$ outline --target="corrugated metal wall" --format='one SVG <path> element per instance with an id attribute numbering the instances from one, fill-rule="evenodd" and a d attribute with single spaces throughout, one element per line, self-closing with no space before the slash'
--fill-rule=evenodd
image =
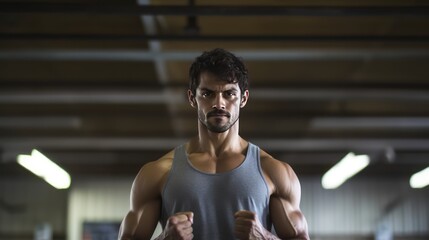
<path id="1" fill-rule="evenodd" d="M 27 179 L 0 179 L 0 199 L 2 202 L 0 210 L 0 239 L 5 240 L 16 239 L 23 238 L 21 239 L 32 238 L 35 227 L 40 224 L 46 223 L 50 224 L 55 235 L 64 237 L 66 226 L 67 201 L 68 195 L 67 191 L 61 190 L 57 190 L 38 178 L 32 176 Z"/>
<path id="2" fill-rule="evenodd" d="M 392 230 L 396 236 L 429 236 L 429 187 L 419 190 L 411 189 L 408 185 L 408 179 L 371 179 L 355 178 L 338 189 L 334 190 L 325 190 L 321 187 L 319 178 L 304 178 L 300 178 L 302 186 L 302 209 L 307 218 L 313 240 L 322 239 L 332 239 L 336 236 L 367 236 L 372 236 L 380 224 L 387 224 Z M 45 222 L 51 223 L 55 232 L 60 235 L 65 233 L 65 224 L 67 219 L 67 240 L 81 240 L 82 232 L 82 223 L 87 222 L 120 222 L 128 210 L 129 206 L 129 195 L 133 178 L 123 179 L 91 179 L 75 181 L 69 192 L 57 190 L 40 180 L 30 181 L 0 180 L 1 199 L 8 202 L 25 206 L 25 212 L 11 214 L 0 210 L 0 228 L 1 234 L 10 233 L 22 234 L 22 232 L 32 232 L 36 225 Z M 68 210 L 65 209 L 68 200 Z"/>
<path id="3" fill-rule="evenodd" d="M 414 235 L 412 236 L 424 235 L 429 236 L 429 188 L 419 190 L 411 189 L 408 184 L 408 179 L 403 178 L 395 179 L 352 179 L 339 188 L 334 190 L 325 190 L 321 187 L 320 179 L 316 178 L 301 178 L 302 190 L 302 201 L 301 206 L 308 220 L 311 232 L 313 236 L 329 236 L 360 235 L 364 236 L 373 235 L 377 228 L 381 224 L 387 224 L 391 229 L 395 236 L 399 236 Z"/>
<path id="4" fill-rule="evenodd" d="M 129 198 L 131 186 L 133 179 L 96 179 L 98 180 L 86 181 L 80 180 L 74 184 L 70 192 L 68 214 L 68 231 L 67 235 L 69 240 L 81 240 L 82 234 L 82 226 L 84 222 L 100 222 L 105 221 L 120 222 L 127 212 L 129 208 Z"/>
<path id="5" fill-rule="evenodd" d="M 315 238 L 323 239 L 324 236 L 344 236 L 348 235 L 363 236 L 373 235 L 379 224 L 388 223 L 395 235 L 429 235 L 429 189 L 417 190 L 410 189 L 407 179 L 354 179 L 335 190 L 324 190 L 321 186 L 319 178 L 302 178 L 302 201 L 301 206 L 308 220 L 310 231 Z M 68 235 L 70 240 L 78 240 L 76 233 L 84 220 L 92 220 L 103 219 L 120 221 L 128 210 L 129 200 L 129 192 L 132 180 L 123 181 L 87 183 L 73 189 L 71 193 L 69 215 L 69 228 L 72 232 Z"/>
<path id="6" fill-rule="evenodd" d="M 82 238 L 83 231 L 82 227 L 84 222 L 121 222 L 123 218 L 129 210 L 130 197 L 130 192 L 133 179 L 100 179 L 75 182 L 70 192 L 68 214 L 68 225 L 67 240 L 81 240 Z M 154 235 L 158 236 L 161 230 L 159 225 Z"/>

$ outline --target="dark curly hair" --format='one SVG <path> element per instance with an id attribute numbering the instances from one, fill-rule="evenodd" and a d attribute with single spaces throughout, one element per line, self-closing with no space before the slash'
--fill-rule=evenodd
<path id="1" fill-rule="evenodd" d="M 241 59 L 237 57 L 232 53 L 220 48 L 217 48 L 210 51 L 205 51 L 201 56 L 197 57 L 190 67 L 189 74 L 190 81 L 189 88 L 195 96 L 196 90 L 200 82 L 200 77 L 201 73 L 206 72 L 210 72 L 216 76 L 220 79 L 229 83 L 238 83 L 240 89 L 242 94 L 243 94 L 245 90 L 248 90 L 248 71 Z"/>

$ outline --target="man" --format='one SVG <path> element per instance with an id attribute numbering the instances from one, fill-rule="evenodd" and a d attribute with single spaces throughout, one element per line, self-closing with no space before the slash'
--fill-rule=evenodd
<path id="1" fill-rule="evenodd" d="M 215 49 L 203 54 L 195 60 L 190 69 L 190 88 L 188 92 L 188 99 L 191 106 L 197 110 L 198 120 L 198 135 L 159 159 L 143 166 L 134 181 L 131 192 L 131 208 L 122 223 L 119 235 L 120 240 L 139 239 L 150 239 L 159 220 L 163 227 L 163 232 L 155 239 L 188 239 L 209 240 L 248 239 L 309 239 L 306 220 L 299 207 L 301 190 L 297 176 L 288 164 L 275 159 L 267 153 L 239 136 L 239 110 L 245 106 L 249 98 L 247 70 L 242 61 L 231 53 L 221 49 Z M 276 234 L 271 231 L 273 224 Z"/>

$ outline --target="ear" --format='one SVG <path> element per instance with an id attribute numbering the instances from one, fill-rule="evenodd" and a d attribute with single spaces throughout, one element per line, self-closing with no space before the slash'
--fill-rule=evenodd
<path id="1" fill-rule="evenodd" d="M 249 96 L 249 92 L 250 91 L 246 90 L 245 91 L 242 95 L 241 100 L 240 107 L 243 108 L 246 104 L 248 100 Z"/>
<path id="2" fill-rule="evenodd" d="M 187 93 L 188 99 L 189 102 L 192 107 L 195 108 L 197 106 L 196 102 L 195 97 L 191 90 L 188 89 Z"/>

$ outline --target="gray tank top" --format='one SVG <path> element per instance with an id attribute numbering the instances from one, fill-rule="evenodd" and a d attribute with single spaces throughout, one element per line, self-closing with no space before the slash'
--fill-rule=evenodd
<path id="1" fill-rule="evenodd" d="M 175 151 L 172 167 L 162 193 L 162 204 L 161 223 L 164 228 L 167 221 L 170 216 L 178 212 L 186 211 L 190 211 L 194 212 L 194 219 L 193 227 L 194 239 L 199 240 L 225 240 L 234 239 L 234 212 L 241 210 L 249 210 L 257 213 L 260 221 L 266 229 L 271 230 L 271 222 L 269 214 L 269 190 L 261 169 L 259 148 L 249 142 L 247 153 L 244 161 L 236 168 L 231 171 L 213 174 L 204 173 L 193 167 L 188 158 L 186 152 L 185 145 L 178 146 Z"/>

